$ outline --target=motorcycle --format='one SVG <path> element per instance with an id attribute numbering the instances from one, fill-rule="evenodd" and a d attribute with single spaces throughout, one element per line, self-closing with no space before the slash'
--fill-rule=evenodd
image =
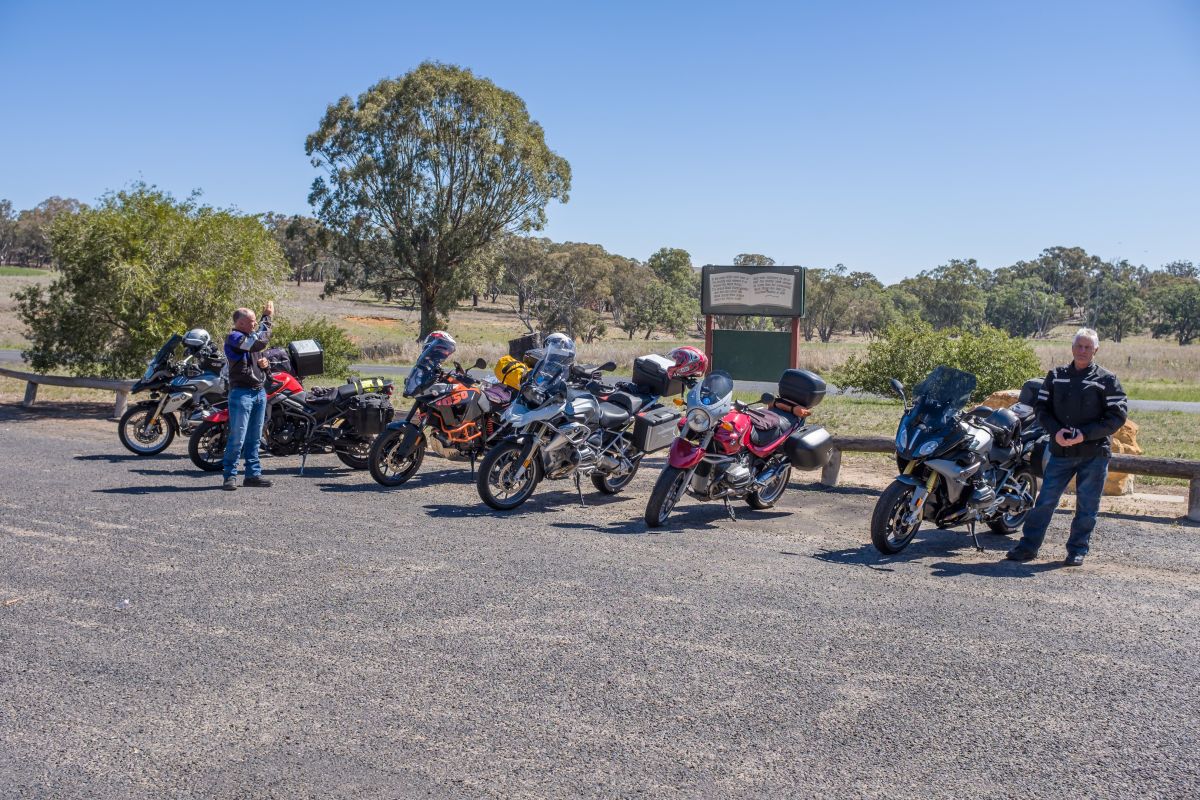
<path id="1" fill-rule="evenodd" d="M 276 371 L 267 380 L 268 408 L 262 435 L 263 447 L 274 456 L 301 455 L 301 475 L 309 454 L 332 451 L 342 462 L 353 469 L 367 469 L 372 440 L 390 422 L 394 412 L 390 402 L 393 382 L 382 378 L 353 379 L 341 386 L 326 390 L 306 392 L 296 376 L 286 371 Z M 196 466 L 205 471 L 221 471 L 228 430 L 228 407 L 211 411 L 189 438 L 189 455 Z"/>
<path id="2" fill-rule="evenodd" d="M 645 443 L 635 440 L 636 430 L 644 429 L 634 422 L 651 410 L 660 410 L 658 388 L 639 383 L 639 362 L 652 363 L 646 359 L 635 360 L 634 381 L 604 384 L 600 373 L 616 369 L 612 361 L 596 367 L 574 365 L 574 344 L 562 334 L 549 336 L 534 367 L 524 377 L 518 395 L 504 411 L 495 441 L 482 460 L 476 477 L 479 496 L 491 508 L 510 511 L 525 502 L 542 479 L 557 480 L 573 477 L 582 504 L 581 475 L 588 476 L 598 492 L 616 495 L 632 481 L 646 452 Z"/>
<path id="3" fill-rule="evenodd" d="M 978 522 L 984 522 L 992 532 L 1006 536 L 1016 532 L 1034 503 L 1041 464 L 1034 461 L 1044 439 L 1030 405 L 1023 403 L 1006 410 L 979 406 L 966 413 L 962 410 L 976 387 L 975 375 L 940 365 L 915 387 L 911 403 L 901 382 L 893 378 L 890 384 L 904 402 L 904 412 L 897 430 L 895 455 L 900 473 L 878 499 L 871 521 L 871 541 L 882 554 L 897 554 L 910 544 L 923 521 L 928 519 L 941 529 L 967 524 L 975 547 L 981 550 L 975 529 Z"/>
<path id="4" fill-rule="evenodd" d="M 455 361 L 453 371 L 441 370 L 441 360 L 424 353 L 406 379 L 403 394 L 414 402 L 404 420 L 389 424 L 384 432 L 376 438 L 370 452 L 369 469 L 374 480 L 383 486 L 396 487 L 408 481 L 420 468 L 430 436 L 442 452 L 456 452 L 469 458 L 473 471 L 477 457 L 485 451 L 500 422 L 501 415 L 512 399 L 513 391 L 504 385 L 475 380 Z M 484 369 L 487 363 L 478 358 L 473 368 Z"/>
<path id="5" fill-rule="evenodd" d="M 702 501 L 722 500 L 731 519 L 736 519 L 730 500 L 743 500 L 753 509 L 764 510 L 773 507 L 784 494 L 793 468 L 818 469 L 826 462 L 832 441 L 825 427 L 807 424 L 809 414 L 825 395 L 825 382 L 818 376 L 806 370 L 786 370 L 779 383 L 779 397 L 765 392 L 759 402 L 763 408 L 733 400 L 734 382 L 726 372 L 714 370 L 688 392 L 686 416 L 677 424 L 681 431 L 671 444 L 668 462 L 656 482 L 645 511 L 645 521 L 649 527 L 661 527 L 685 492 Z"/>
<path id="6" fill-rule="evenodd" d="M 149 393 L 149 398 L 136 403 L 126 410 L 118 424 L 118 438 L 126 449 L 139 456 L 149 456 L 161 453 L 171 444 L 177 432 L 189 435 L 200 421 L 200 415 L 222 401 L 226 393 L 226 382 L 220 374 L 224 359 L 206 331 L 194 329 L 183 335 L 173 334 L 150 361 L 144 374 L 131 388 L 132 394 Z M 175 360 L 175 350 L 182 343 L 186 356 L 181 360 Z"/>

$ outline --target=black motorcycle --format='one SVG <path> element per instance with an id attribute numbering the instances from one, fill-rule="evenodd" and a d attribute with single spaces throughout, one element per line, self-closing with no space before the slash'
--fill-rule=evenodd
<path id="1" fill-rule="evenodd" d="M 968 412 L 961 411 L 975 389 L 977 379 L 972 374 L 940 365 L 914 389 L 911 404 L 900 381 L 892 379 L 891 384 L 906 405 L 896 436 L 896 458 L 900 473 L 878 499 L 871 521 L 871 536 L 874 546 L 884 554 L 900 553 L 912 540 L 924 519 L 942 529 L 967 524 L 977 549 L 976 522 L 983 522 L 996 534 L 1009 535 L 1017 531 L 1034 503 L 1040 464 L 1031 463 L 1041 436 L 1031 406 L 1022 404 L 1011 409 L 992 409 L 981 405 Z"/>
<path id="2" fill-rule="evenodd" d="M 171 444 L 177 432 L 189 435 L 207 411 L 223 401 L 226 394 L 226 380 L 220 376 L 224 360 L 216 346 L 205 333 L 202 338 L 193 338 L 194 331 L 189 331 L 188 336 L 173 335 L 150 361 L 144 375 L 130 388 L 133 394 L 149 393 L 149 398 L 136 403 L 126 410 L 118 423 L 118 435 L 123 447 L 140 456 L 151 456 L 162 452 Z M 182 343 L 186 356 L 180 360 L 175 359 L 175 351 Z"/>
<path id="3" fill-rule="evenodd" d="M 357 470 L 367 469 L 373 440 L 390 422 L 395 412 L 390 401 L 394 382 L 381 378 L 353 379 L 338 387 L 305 391 L 294 375 L 284 371 L 272 373 L 267 382 L 268 406 L 262 437 L 262 447 L 273 456 L 301 455 L 301 475 L 309 454 L 333 452 L 345 465 Z M 228 408 L 214 410 L 196 429 L 189 440 L 189 455 L 195 465 L 205 471 L 221 471 L 228 431 Z"/>

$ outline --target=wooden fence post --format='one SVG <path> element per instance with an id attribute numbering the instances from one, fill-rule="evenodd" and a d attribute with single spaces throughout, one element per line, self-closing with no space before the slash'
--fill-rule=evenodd
<path id="1" fill-rule="evenodd" d="M 826 463 L 823 467 L 820 481 L 822 485 L 829 486 L 837 486 L 842 456 L 842 451 L 835 447 L 830 452 Z"/>
<path id="2" fill-rule="evenodd" d="M 36 400 L 38 389 L 38 384 L 32 381 L 28 381 L 23 401 L 22 402 L 22 406 L 27 408 L 33 406 Z"/>
<path id="3" fill-rule="evenodd" d="M 115 404 L 113 414 L 113 419 L 119 420 L 125 412 L 129 393 L 126 391 L 117 390 L 116 393 Z"/>
<path id="4" fill-rule="evenodd" d="M 1200 476 L 1193 476 L 1189 481 L 1189 490 L 1187 519 L 1194 522 L 1200 522 Z"/>

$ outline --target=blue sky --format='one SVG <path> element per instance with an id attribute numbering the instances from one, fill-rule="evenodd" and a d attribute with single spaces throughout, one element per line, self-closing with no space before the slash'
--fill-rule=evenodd
<path id="1" fill-rule="evenodd" d="M 642 259 L 661 246 L 684 247 L 699 263 L 727 263 L 739 252 L 763 252 L 785 263 L 870 270 L 889 282 L 955 258 L 975 257 L 986 267 L 1004 266 L 1053 245 L 1078 245 L 1102 256 L 1155 265 L 1200 254 L 1200 1 L 1062 2 L 521 3 L 69 3 L 0 1 L 1 195 L 23 209 L 54 193 L 87 201 L 139 178 L 182 196 L 198 187 L 208 203 L 249 211 L 309 212 L 306 196 L 314 174 L 302 146 L 328 104 L 430 59 L 460 64 L 522 96 L 550 143 L 574 168 L 570 203 L 549 207 L 548 237 L 600 243 L 613 252 Z"/>

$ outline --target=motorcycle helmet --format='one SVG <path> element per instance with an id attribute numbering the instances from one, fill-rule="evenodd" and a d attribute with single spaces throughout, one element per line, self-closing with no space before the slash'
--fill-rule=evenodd
<path id="1" fill-rule="evenodd" d="M 183 342 L 184 346 L 190 350 L 195 351 L 202 349 L 211 342 L 211 336 L 205 329 L 195 328 L 190 330 L 184 335 Z"/>
<path id="2" fill-rule="evenodd" d="M 687 410 L 686 421 L 689 428 L 701 433 L 716 425 L 732 407 L 733 401 L 734 382 L 729 374 L 723 371 L 715 371 L 706 376 L 703 381 L 692 388 L 687 397 Z"/>
<path id="3" fill-rule="evenodd" d="M 576 356 L 576 349 L 575 344 L 571 338 L 562 332 L 556 332 L 548 335 L 543 343 L 543 357 L 547 362 L 559 365 L 569 365 L 574 363 Z"/>
<path id="4" fill-rule="evenodd" d="M 429 357 L 439 363 L 451 355 L 456 351 L 456 342 L 448 332 L 436 330 L 427 335 L 423 342 L 422 359 Z"/>
<path id="5" fill-rule="evenodd" d="M 670 379 L 702 375 L 708 370 L 708 357 L 695 346 L 682 346 L 674 349 L 668 353 L 668 357 L 675 362 L 675 366 L 667 368 L 667 375 Z"/>

